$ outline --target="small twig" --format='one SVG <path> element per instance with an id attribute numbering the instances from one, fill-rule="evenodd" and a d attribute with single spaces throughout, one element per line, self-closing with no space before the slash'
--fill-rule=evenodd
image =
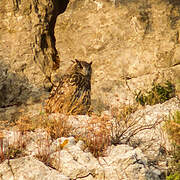
<path id="1" fill-rule="evenodd" d="M 141 164 L 145 167 L 143 168 L 146 168 L 146 166 L 144 162 L 140 159 L 137 158 L 137 154 L 134 155 L 135 161 L 132 163 L 135 164 L 136 163 Z"/>
<path id="2" fill-rule="evenodd" d="M 15 175 L 13 171 L 12 167 L 9 160 L 9 156 L 8 158 L 8 162 L 7 163 L 13 176 L 14 178 Z"/>

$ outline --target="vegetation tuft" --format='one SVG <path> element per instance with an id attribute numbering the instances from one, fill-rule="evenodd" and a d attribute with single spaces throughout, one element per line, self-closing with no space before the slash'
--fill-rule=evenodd
<path id="1" fill-rule="evenodd" d="M 179 180 L 180 178 L 180 111 L 177 111 L 174 115 L 170 116 L 168 121 L 165 124 L 165 129 L 167 132 L 171 141 L 172 141 L 173 149 L 170 153 L 172 157 L 171 161 L 169 162 L 168 175 L 166 179 L 169 180 Z"/>
<path id="2" fill-rule="evenodd" d="M 136 102 L 137 102 L 143 106 L 148 105 L 154 105 L 159 103 L 163 103 L 171 98 L 175 96 L 175 87 L 170 81 L 166 81 L 163 85 L 159 84 L 153 84 L 153 86 L 151 90 L 145 93 L 140 92 L 136 94 Z"/>
<path id="3" fill-rule="evenodd" d="M 70 133 L 72 129 L 70 125 L 67 124 L 66 117 L 52 118 L 48 118 L 48 115 L 46 114 L 41 114 L 33 117 L 25 116 L 24 116 L 20 118 L 17 122 L 17 125 L 20 131 L 24 133 L 28 131 L 33 131 L 38 128 L 46 130 L 51 137 L 52 139 L 56 139 L 60 137 L 65 137 L 69 136 Z"/>
<path id="4" fill-rule="evenodd" d="M 68 137 L 74 135 L 77 141 L 80 140 L 84 141 L 85 145 L 90 152 L 96 157 L 104 156 L 109 145 L 113 145 L 122 144 L 127 144 L 134 147 L 137 147 L 139 142 L 133 142 L 133 136 L 141 131 L 154 128 L 158 124 L 156 123 L 145 125 L 139 124 L 137 120 L 132 118 L 132 114 L 137 110 L 138 106 L 130 106 L 124 105 L 121 109 L 114 107 L 111 108 L 111 114 L 109 115 L 104 114 L 99 116 L 93 114 L 90 121 L 88 121 L 83 133 L 75 133 L 76 129 L 69 124 L 67 120 L 68 116 L 57 116 L 49 118 L 48 114 L 40 114 L 32 117 L 26 116 L 22 116 L 16 124 L 22 135 L 29 131 L 34 131 L 38 128 L 45 130 L 49 134 L 53 140 L 62 137 Z M 169 170 L 169 177 L 179 176 L 178 172 L 180 171 L 180 137 L 180 112 L 178 112 L 167 121 L 165 126 L 168 133 L 170 137 L 175 145 L 175 150 L 173 153 L 173 157 L 174 161 L 171 162 Z M 20 157 L 23 155 L 23 148 L 18 148 L 10 147 L 6 154 L 3 154 L 1 147 L 1 151 L 0 156 L 2 160 Z M 35 156 L 41 161 L 50 166 L 51 166 L 50 158 L 48 149 L 51 145 L 47 137 L 47 149 L 43 149 L 43 152 L 39 151 L 39 154 Z M 162 97 L 169 96 L 164 91 L 167 87 L 168 91 L 172 84 L 166 84 L 165 87 L 158 85 L 154 85 L 152 94 L 161 90 L 164 92 L 158 94 L 163 94 Z M 61 144 L 59 150 L 63 148 L 68 142 L 66 141 Z"/>
<path id="5" fill-rule="evenodd" d="M 85 134 L 76 138 L 77 140 L 81 140 L 84 141 L 86 146 L 91 153 L 96 157 L 104 156 L 105 154 L 105 152 L 110 144 L 110 128 L 109 123 L 110 117 L 106 115 L 100 116 L 93 115 L 91 120 L 92 121 L 88 122 L 88 125 L 85 131 Z"/>
<path id="6" fill-rule="evenodd" d="M 137 122 L 131 119 L 131 114 L 135 112 L 137 109 L 137 107 L 135 106 L 123 106 L 123 108 L 119 110 L 120 109 L 114 108 L 112 108 L 112 114 L 114 119 L 114 123 L 111 124 L 111 131 L 112 135 L 111 139 L 111 143 L 115 145 L 124 143 L 128 143 L 129 139 L 130 141 L 131 135 L 128 133 L 130 133 L 130 129 L 135 126 L 136 123 L 137 125 Z"/>
<path id="7" fill-rule="evenodd" d="M 10 160 L 8 159 L 13 159 L 25 156 L 24 150 L 24 146 L 20 146 L 20 144 L 18 147 L 12 146 L 14 145 L 9 146 L 5 153 L 4 153 L 2 148 L 3 144 L 2 145 L 1 143 L 1 148 L 0 159 L 0 163 L 7 159 Z M 2 141 L 0 142 L 2 143 Z"/>

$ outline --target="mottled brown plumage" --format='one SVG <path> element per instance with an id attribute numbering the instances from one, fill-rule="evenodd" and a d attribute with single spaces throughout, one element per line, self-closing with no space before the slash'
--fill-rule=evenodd
<path id="1" fill-rule="evenodd" d="M 45 108 L 47 113 L 56 113 L 71 114 L 75 115 L 78 114 L 82 115 L 87 113 L 90 107 L 91 103 L 91 94 L 90 96 L 91 90 L 91 75 L 92 71 L 91 66 L 92 62 L 90 63 L 84 62 L 86 61 L 81 61 L 75 60 L 74 62 L 73 60 L 73 65 L 67 70 L 67 74 L 64 75 L 60 81 L 58 86 L 53 88 L 48 99 L 46 103 L 46 107 Z"/>

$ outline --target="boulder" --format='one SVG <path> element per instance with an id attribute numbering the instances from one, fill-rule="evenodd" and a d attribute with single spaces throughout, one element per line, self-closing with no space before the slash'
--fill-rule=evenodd
<path id="1" fill-rule="evenodd" d="M 59 179 L 64 180 L 69 180 L 69 178 L 65 176 L 61 173 L 49 167 L 48 167 L 43 163 L 36 159 L 31 156 L 28 156 L 24 157 L 16 159 L 6 160 L 2 163 L 0 165 L 0 169 L 1 179 L 7 179 L 28 180 L 32 179 L 39 180 L 55 180 Z"/>

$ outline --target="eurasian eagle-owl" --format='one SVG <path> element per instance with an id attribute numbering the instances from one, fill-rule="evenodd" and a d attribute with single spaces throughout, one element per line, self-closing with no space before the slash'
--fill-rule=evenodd
<path id="1" fill-rule="evenodd" d="M 47 101 L 46 104 L 45 108 L 47 113 L 58 113 L 56 112 L 70 115 L 68 114 L 78 115 L 76 114 L 82 115 L 87 114 L 89 109 L 91 105 L 91 78 L 92 70 L 91 66 L 92 62 L 88 63 L 84 61 L 80 61 L 76 59 L 77 60 L 73 61 L 73 65 L 68 69 L 66 74 L 62 77 L 58 85 L 59 86 L 53 87 L 53 88 Z"/>

